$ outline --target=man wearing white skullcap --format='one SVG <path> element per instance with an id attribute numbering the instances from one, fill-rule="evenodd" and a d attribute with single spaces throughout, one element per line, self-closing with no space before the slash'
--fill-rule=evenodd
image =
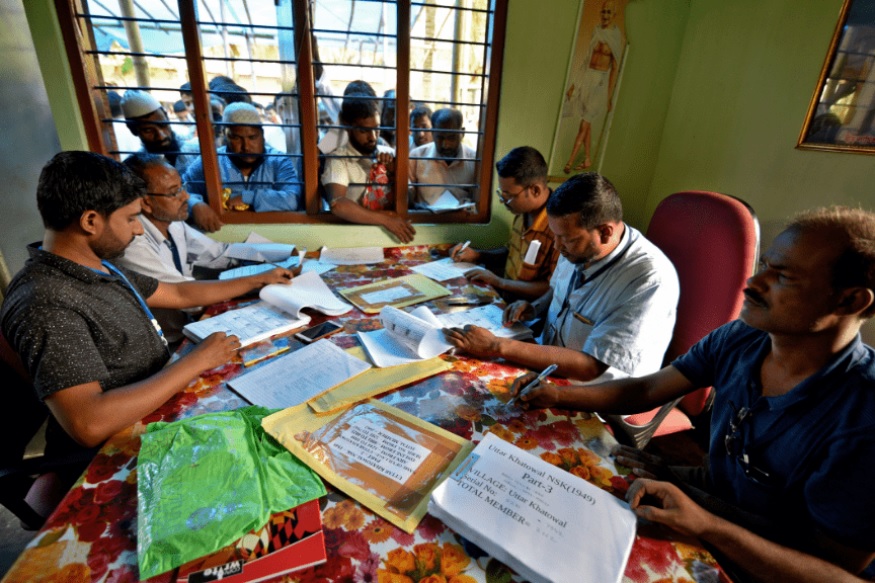
<path id="1" fill-rule="evenodd" d="M 133 134 L 139 138 L 142 144 L 140 151 L 162 155 L 182 175 L 186 170 L 198 157 L 199 147 L 197 141 L 182 141 L 173 131 L 165 111 L 159 101 L 149 93 L 141 90 L 127 90 L 124 95 L 121 104 L 128 127 Z M 189 208 L 190 215 L 197 226 L 211 232 L 221 228 L 222 222 L 214 211 L 201 201 L 190 201 Z"/>
<path id="2" fill-rule="evenodd" d="M 300 180 L 291 158 L 273 148 L 265 143 L 261 117 L 253 105 L 243 102 L 236 102 L 228 105 L 223 112 L 223 121 L 226 145 L 217 149 L 219 168 L 224 189 L 229 190 L 228 208 L 245 209 L 249 207 L 256 211 L 293 211 L 302 209 Z M 204 178 L 203 161 L 200 156 L 184 174 L 183 179 L 191 198 L 202 201 L 206 193 Z"/>

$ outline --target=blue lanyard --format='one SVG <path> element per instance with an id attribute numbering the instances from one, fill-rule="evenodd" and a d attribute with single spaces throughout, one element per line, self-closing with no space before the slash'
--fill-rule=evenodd
<path id="1" fill-rule="evenodd" d="M 117 268 L 107 261 L 104 260 L 100 262 L 114 274 L 119 277 L 132 293 L 151 322 L 157 334 L 166 348 L 168 348 L 168 343 L 161 328 L 159 323 L 141 295 L 124 274 Z"/>

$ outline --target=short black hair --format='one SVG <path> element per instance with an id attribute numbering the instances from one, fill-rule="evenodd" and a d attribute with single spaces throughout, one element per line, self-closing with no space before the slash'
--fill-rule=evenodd
<path id="1" fill-rule="evenodd" d="M 347 125 L 352 125 L 355 121 L 378 115 L 379 111 L 377 100 L 371 95 L 359 93 L 352 93 L 344 96 L 341 107 L 340 116 L 341 122 Z"/>
<path id="2" fill-rule="evenodd" d="M 463 125 L 463 118 L 462 114 L 459 110 L 448 108 L 443 108 L 435 111 L 431 116 L 431 121 L 433 128 L 437 128 L 449 122 L 454 129 L 461 129 Z"/>
<path id="3" fill-rule="evenodd" d="M 57 231 L 62 231 L 78 220 L 85 211 L 92 210 L 107 216 L 145 195 L 145 183 L 134 175 L 128 167 L 110 158 L 89 151 L 65 151 L 54 156 L 42 169 L 37 186 L 37 203 L 45 228 Z"/>
<path id="4" fill-rule="evenodd" d="M 354 80 L 347 84 L 344 90 L 343 95 L 345 96 L 354 94 L 367 95 L 372 97 L 376 97 L 376 93 L 372 86 L 367 81 L 361 80 Z"/>
<path id="5" fill-rule="evenodd" d="M 123 165 L 127 167 L 132 173 L 143 181 L 144 185 L 148 185 L 147 174 L 147 170 L 152 167 L 161 166 L 172 167 L 162 155 L 149 153 L 140 152 L 131 155 L 123 161 Z"/>
<path id="6" fill-rule="evenodd" d="M 575 175 L 564 182 L 550 194 L 546 205 L 548 216 L 561 217 L 573 214 L 577 214 L 579 218 L 579 225 L 585 229 L 593 229 L 600 225 L 610 222 L 622 222 L 622 204 L 614 186 L 608 179 L 595 172 L 588 172 Z"/>
<path id="7" fill-rule="evenodd" d="M 513 149 L 496 163 L 496 169 L 500 178 L 513 178 L 519 185 L 527 187 L 537 183 L 547 183 L 548 169 L 546 161 L 539 151 L 529 146 L 522 146 Z"/>
<path id="8" fill-rule="evenodd" d="M 227 105 L 236 102 L 241 102 L 252 103 L 252 98 L 246 88 L 238 84 L 232 79 L 226 76 L 217 76 L 209 81 L 208 85 L 210 90 L 224 100 Z"/>
<path id="9" fill-rule="evenodd" d="M 417 120 L 423 117 L 427 117 L 430 119 L 432 114 L 432 110 L 427 106 L 421 105 L 416 107 L 411 111 L 410 116 L 410 124 L 412 125 Z"/>

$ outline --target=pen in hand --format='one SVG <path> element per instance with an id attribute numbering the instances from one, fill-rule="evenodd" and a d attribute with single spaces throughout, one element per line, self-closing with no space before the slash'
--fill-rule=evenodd
<path id="1" fill-rule="evenodd" d="M 471 242 L 470 240 L 467 240 L 458 250 L 453 253 L 452 258 L 454 261 L 458 261 L 457 257 L 458 257 L 470 246 Z"/>
<path id="2" fill-rule="evenodd" d="M 536 378 L 520 389 L 514 401 L 519 401 L 523 395 L 536 387 L 545 379 L 557 369 L 558 365 L 554 363 L 545 368 L 542 372 L 538 374 Z"/>

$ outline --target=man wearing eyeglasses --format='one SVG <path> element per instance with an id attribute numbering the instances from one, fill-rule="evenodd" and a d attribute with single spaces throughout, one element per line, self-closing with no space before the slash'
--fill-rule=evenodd
<path id="1" fill-rule="evenodd" d="M 142 144 L 141 151 L 163 156 L 182 175 L 199 156 L 199 146 L 197 141 L 183 141 L 174 133 L 166 112 L 160 102 L 148 92 L 139 90 L 127 90 L 124 95 L 121 104 L 127 126 L 131 133 L 139 138 Z M 223 224 L 217 214 L 201 199 L 190 200 L 189 213 L 196 226 L 210 232 L 218 231 Z"/>
<path id="2" fill-rule="evenodd" d="M 547 164 L 540 152 L 532 147 L 524 146 L 512 150 L 496 163 L 499 187 L 496 193 L 500 201 L 515 215 L 508 246 L 489 250 L 479 250 L 459 244 L 450 249 L 450 257 L 456 262 L 484 263 L 487 267 L 470 270 L 466 275 L 471 281 L 485 283 L 500 291 L 507 301 L 522 299 L 535 299 L 546 293 L 550 287 L 549 281 L 559 257 L 559 251 L 554 245 L 554 236 L 548 224 L 546 206 L 550 191 L 547 185 Z M 504 277 L 497 274 L 505 257 Z"/>
<path id="3" fill-rule="evenodd" d="M 561 255 L 550 281 L 550 290 L 535 301 L 520 300 L 507 307 L 504 316 L 505 323 L 511 323 L 547 314 L 540 345 L 497 336 L 482 327 L 470 326 L 443 330 L 447 340 L 457 348 L 478 357 L 506 359 L 532 369 L 543 370 L 553 363 L 557 365 L 557 374 L 578 382 L 640 375 L 659 370 L 674 327 L 679 291 L 677 274 L 669 259 L 639 232 L 622 221 L 622 207 L 619 196 L 610 181 L 597 173 L 583 173 L 571 177 L 550 194 L 546 207 L 549 226 Z"/>
<path id="4" fill-rule="evenodd" d="M 235 260 L 228 256 L 229 244 L 214 240 L 186 223 L 189 196 L 183 186 L 179 173 L 160 156 L 149 154 L 137 154 L 126 159 L 123 163 L 146 184 L 146 195 L 142 200 L 140 220 L 143 230 L 125 250 L 124 255 L 117 260 L 122 266 L 165 282 L 194 281 L 193 271 L 196 266 L 216 271 L 234 266 Z M 182 327 L 191 321 L 188 313 L 178 310 L 155 309 L 155 314 L 168 340 L 172 344 L 182 340 Z"/>
<path id="5" fill-rule="evenodd" d="M 857 574 L 875 559 L 875 499 L 869 491 L 875 469 L 875 350 L 861 342 L 860 327 L 875 314 L 875 212 L 834 206 L 805 213 L 794 219 L 762 256 L 759 271 L 748 280 L 740 319 L 716 329 L 669 366 L 650 376 L 582 387 L 559 387 L 546 382 L 521 397 L 525 405 L 615 413 L 646 411 L 703 387 L 714 386 L 710 444 L 705 472 L 684 472 L 685 491 L 700 504 L 664 482 L 648 481 L 630 491 L 631 506 L 642 516 L 704 539 L 754 578 L 765 581 L 835 581 L 809 553 Z M 654 474 L 653 460 L 630 451 L 616 459 L 642 475 L 678 478 L 669 474 Z M 751 531 L 778 543 L 761 546 Z"/>

